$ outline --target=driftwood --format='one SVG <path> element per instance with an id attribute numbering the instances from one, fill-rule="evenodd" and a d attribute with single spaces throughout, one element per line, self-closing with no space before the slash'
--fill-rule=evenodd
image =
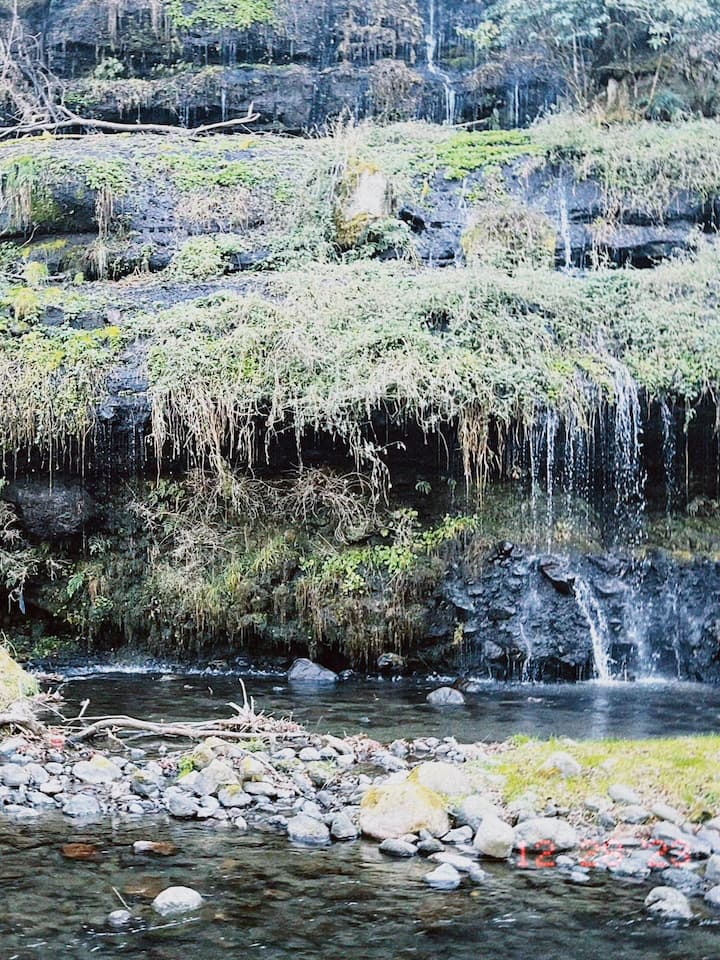
<path id="1" fill-rule="evenodd" d="M 242 740 L 249 740 L 262 737 L 273 739 L 281 736 L 288 739 L 306 736 L 293 722 L 275 721 L 265 717 L 266 727 L 261 723 L 248 723 L 241 718 L 232 718 L 214 721 L 179 723 L 167 723 L 146 721 L 126 716 L 112 716 L 99 719 L 83 729 L 71 734 L 69 738 L 72 742 L 78 743 L 86 741 L 105 731 L 129 730 L 138 731 L 157 736 L 198 740 L 213 736 L 225 739 Z M 283 729 L 286 724 L 290 729 Z M 243 725 L 241 730 L 236 728 Z"/>
<path id="2" fill-rule="evenodd" d="M 23 729 L 37 736 L 44 736 L 47 731 L 46 727 L 36 719 L 26 714 L 13 712 L 0 713 L 0 728 L 5 727 L 15 727 Z"/>
<path id="3" fill-rule="evenodd" d="M 141 123 L 135 124 L 114 122 L 78 116 L 63 109 L 64 118 L 48 120 L 32 123 L 20 123 L 14 126 L 0 127 L 0 139 L 28 136 L 48 132 L 52 133 L 68 129 L 80 127 L 90 130 L 104 131 L 114 133 L 149 133 L 186 136 L 192 138 L 250 124 L 259 119 L 259 114 L 254 112 L 252 104 L 245 116 L 221 122 L 189 128 L 174 125 Z"/>

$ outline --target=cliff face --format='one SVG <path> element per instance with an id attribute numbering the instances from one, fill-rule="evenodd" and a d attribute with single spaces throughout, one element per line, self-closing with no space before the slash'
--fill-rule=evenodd
<path id="1" fill-rule="evenodd" d="M 482 7 L 472 0 L 370 0 L 278 0 L 272 3 L 244 4 L 256 12 L 257 22 L 235 26 L 232 13 L 223 17 L 203 12 L 204 2 L 177 5 L 170 0 L 48 0 L 26 6 L 26 21 L 31 32 L 41 35 L 51 69 L 67 83 L 67 99 L 82 112 L 103 118 L 201 123 L 243 114 L 250 102 L 260 114 L 262 127 L 293 132 L 314 130 L 341 115 L 457 122 L 486 118 L 509 125 L 527 122 L 555 100 L 561 85 L 543 68 L 518 67 L 489 82 L 476 77 L 474 46 L 469 34 L 482 19 Z"/>

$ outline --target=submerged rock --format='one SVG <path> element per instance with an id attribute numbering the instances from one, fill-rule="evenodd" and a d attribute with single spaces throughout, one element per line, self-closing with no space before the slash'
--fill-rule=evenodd
<path id="1" fill-rule="evenodd" d="M 424 882 L 436 889 L 443 890 L 454 890 L 460 885 L 462 878 L 460 873 L 450 863 L 444 863 L 431 872 L 424 876 Z"/>

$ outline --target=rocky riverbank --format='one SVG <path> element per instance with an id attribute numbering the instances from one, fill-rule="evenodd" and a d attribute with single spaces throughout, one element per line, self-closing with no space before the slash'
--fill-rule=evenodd
<path id="1" fill-rule="evenodd" d="M 376 842 L 388 858 L 427 858 L 426 883 L 447 890 L 485 882 L 487 861 L 502 861 L 519 870 L 556 870 L 572 884 L 588 883 L 595 871 L 606 871 L 624 882 L 653 884 L 645 904 L 650 912 L 672 920 L 702 917 L 720 906 L 720 807 L 717 789 L 718 737 L 650 741 L 542 742 L 517 738 L 501 744 L 460 743 L 453 737 L 426 737 L 381 744 L 363 735 L 344 737 L 312 734 L 289 723 L 285 729 L 268 720 L 267 732 L 206 738 L 188 751 L 170 750 L 164 742 L 140 750 L 111 735 L 109 748 L 93 749 L 52 727 L 45 738 L 12 735 L 0 742 L 0 815 L 25 821 L 59 816 L 75 826 L 109 817 L 147 818 L 150 836 L 134 845 L 135 856 L 173 855 L 172 847 L 151 838 L 158 816 L 204 822 L 209 828 L 286 834 L 292 843 L 314 847 L 363 839 Z M 175 892 L 155 907 L 166 914 L 196 907 L 198 898 Z M 64 854 L 71 859 L 85 854 L 71 843 Z"/>

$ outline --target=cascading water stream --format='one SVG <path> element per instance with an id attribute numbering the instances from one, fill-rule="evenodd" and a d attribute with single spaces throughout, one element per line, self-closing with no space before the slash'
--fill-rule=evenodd
<path id="1" fill-rule="evenodd" d="M 587 623 L 592 643 L 593 656 L 595 672 L 598 679 L 605 682 L 611 679 L 609 650 L 611 640 L 607 621 L 600 605 L 589 584 L 581 578 L 577 578 L 574 585 L 574 592 L 577 605 Z"/>
<path id="2" fill-rule="evenodd" d="M 644 492 L 645 479 L 641 464 L 642 414 L 637 384 L 624 364 L 616 364 L 613 374 L 614 406 L 613 431 L 613 481 L 615 492 L 615 514 L 620 526 L 618 532 L 626 543 L 636 542 L 640 539 L 643 513 L 645 505 Z"/>
<path id="3" fill-rule="evenodd" d="M 457 102 L 457 97 L 450 76 L 438 66 L 435 60 L 438 44 L 436 29 L 436 0 L 429 0 L 429 27 L 425 39 L 427 63 L 429 73 L 440 80 L 443 85 L 445 100 L 445 124 L 452 125 L 455 121 Z"/>

